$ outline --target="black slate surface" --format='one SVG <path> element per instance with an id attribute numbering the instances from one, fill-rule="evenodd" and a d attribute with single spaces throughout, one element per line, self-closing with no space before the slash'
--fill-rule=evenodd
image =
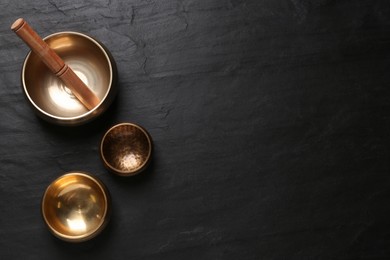
<path id="1" fill-rule="evenodd" d="M 131 1 L 107 0 L 27 1 L 16 0 L 0 2 L 0 147 L 0 259 L 390 259 L 390 183 L 389 160 L 390 6 L 388 1 L 275 0 L 271 1 L 210 0 L 196 1 Z M 35 116 L 23 97 L 20 84 L 20 70 L 28 48 L 8 28 L 17 17 L 23 17 L 43 36 L 65 30 L 84 32 L 99 39 L 110 49 L 117 63 L 119 75 L 119 94 L 115 102 L 103 117 L 82 127 L 62 128 L 42 121 Z M 83 170 L 95 174 L 109 187 L 113 201 L 113 215 L 109 227 L 96 239 L 80 244 L 68 244 L 53 237 L 45 227 L 40 214 L 40 201 L 44 190 L 53 179 L 70 170 Z M 139 177 L 124 179 L 113 176 L 104 169 L 98 156 L 98 146 L 103 133 L 113 124 L 126 121 L 135 122 L 145 127 L 153 137 L 155 147 L 152 166 Z"/>

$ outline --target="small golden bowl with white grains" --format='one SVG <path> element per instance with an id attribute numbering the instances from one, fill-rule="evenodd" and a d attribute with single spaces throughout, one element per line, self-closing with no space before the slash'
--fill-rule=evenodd
<path id="1" fill-rule="evenodd" d="M 141 126 L 131 123 L 120 123 L 110 128 L 103 136 L 100 147 L 100 152 L 101 158 L 105 167 L 112 172 L 120 176 L 132 176 L 137 174 L 146 169 L 151 159 L 152 149 L 152 140 L 148 132 Z"/>

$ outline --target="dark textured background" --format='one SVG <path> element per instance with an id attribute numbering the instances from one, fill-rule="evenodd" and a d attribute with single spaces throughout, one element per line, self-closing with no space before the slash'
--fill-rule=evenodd
<path id="1" fill-rule="evenodd" d="M 0 2 L 0 259 L 302 259 L 390 259 L 390 174 L 389 170 L 390 42 L 390 5 L 388 1 L 276 0 L 226 0 L 178 1 L 70 0 L 30 1 L 15 0 Z M 24 99 L 20 85 L 20 70 L 28 48 L 8 28 L 17 17 L 23 17 L 43 36 L 63 30 L 81 31 L 95 37 L 110 49 L 118 65 L 120 92 L 115 102 L 103 117 L 83 127 L 63 128 L 46 123 L 36 117 Z M 44 190 L 53 179 L 70 170 L 84 170 L 99 176 L 111 191 L 113 202 L 112 222 L 101 236 L 84 244 L 68 244 L 53 237 L 45 227 L 40 214 L 40 201 Z M 102 166 L 98 153 L 100 139 L 107 128 L 116 123 L 125 121 L 135 122 L 145 127 L 153 137 L 155 146 L 153 165 L 144 174 L 134 178 L 124 179 L 109 174 Z"/>

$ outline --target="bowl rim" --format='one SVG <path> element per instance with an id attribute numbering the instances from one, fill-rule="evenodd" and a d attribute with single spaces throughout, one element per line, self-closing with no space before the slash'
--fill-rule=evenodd
<path id="1" fill-rule="evenodd" d="M 58 177 L 49 184 L 46 189 L 42 197 L 41 204 L 41 213 L 43 218 L 46 225 L 53 235 L 65 241 L 72 242 L 82 242 L 91 239 L 100 233 L 105 227 L 108 222 L 110 214 L 110 197 L 109 192 L 107 188 L 101 180 L 87 172 L 83 171 L 72 171 L 64 174 Z M 104 211 L 101 220 L 97 226 L 92 230 L 88 232 L 81 235 L 66 235 L 56 230 L 50 223 L 45 213 L 45 203 L 46 199 L 49 189 L 59 181 L 70 176 L 77 176 L 81 177 L 86 178 L 94 182 L 99 188 L 103 195 L 105 204 Z"/>
<path id="2" fill-rule="evenodd" d="M 109 85 L 108 89 L 98 105 L 92 109 L 80 115 L 71 117 L 65 117 L 57 116 L 47 112 L 38 106 L 31 97 L 28 92 L 25 77 L 25 73 L 28 61 L 32 53 L 31 49 L 26 56 L 24 60 L 21 73 L 23 89 L 25 95 L 29 101 L 34 107 L 36 109 L 41 113 L 50 118 L 57 120 L 57 121 L 68 122 L 76 121 L 85 117 L 87 117 L 91 114 L 95 113 L 95 111 L 99 109 L 108 96 L 113 87 L 114 75 L 113 66 L 115 66 L 111 60 L 110 56 L 107 51 L 101 43 L 92 37 L 86 34 L 80 32 L 70 31 L 61 31 L 49 35 L 43 38 L 44 41 L 56 36 L 63 35 L 67 35 L 67 34 L 79 36 L 85 38 L 93 43 L 101 50 L 105 57 L 109 66 Z"/>
<path id="3" fill-rule="evenodd" d="M 102 160 L 104 164 L 109 170 L 118 175 L 123 176 L 133 176 L 143 171 L 150 161 L 153 147 L 152 142 L 152 140 L 150 134 L 141 126 L 134 123 L 126 122 L 122 122 L 124 123 L 119 123 L 114 125 L 107 130 L 103 136 L 101 140 L 100 147 L 100 155 Z M 123 126 L 127 126 L 132 126 L 140 130 L 145 136 L 148 142 L 149 150 L 148 148 L 148 153 L 146 158 L 142 164 L 133 170 L 129 171 L 126 171 L 120 170 L 110 164 L 106 159 L 103 152 L 103 145 L 106 138 L 109 133 L 116 128 Z"/>

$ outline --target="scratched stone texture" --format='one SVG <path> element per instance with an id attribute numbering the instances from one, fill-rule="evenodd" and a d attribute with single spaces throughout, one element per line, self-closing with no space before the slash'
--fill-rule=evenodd
<path id="1" fill-rule="evenodd" d="M 269 1 L 257 0 L 163 0 L 54 0 L 30 1 L 15 0 L 0 2 L 0 259 L 390 259 L 390 253 L 390 21 L 390 6 L 388 1 L 276 0 Z M 8 28 L 17 17 L 24 17 L 42 37 L 58 31 L 76 31 L 86 33 L 100 40 L 111 52 L 117 63 L 119 93 L 114 103 L 104 115 L 92 123 L 74 128 L 54 126 L 36 117 L 22 94 L 20 78 L 21 67 L 28 48 Z M 62 174 L 72 170 L 87 171 L 99 177 L 111 192 L 113 206 L 112 219 L 106 230 L 94 240 L 79 244 L 69 244 L 54 238 L 45 227 L 40 211 L 41 197 L 48 184 Z M 153 162 L 145 173 L 133 178 L 118 178 L 107 172 L 100 161 L 98 148 L 101 137 L 110 126 L 120 122 L 135 122 L 149 130 L 154 142 Z"/>

